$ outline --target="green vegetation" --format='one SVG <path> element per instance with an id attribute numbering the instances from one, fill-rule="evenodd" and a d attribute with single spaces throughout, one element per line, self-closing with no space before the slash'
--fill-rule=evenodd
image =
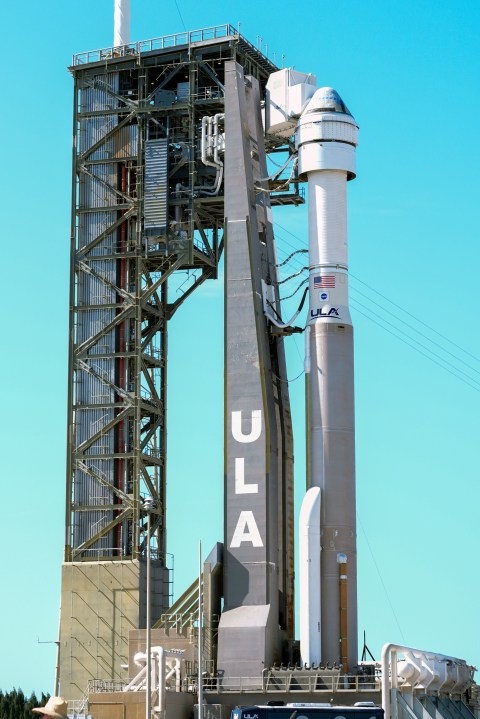
<path id="1" fill-rule="evenodd" d="M 35 707 L 44 706 L 48 700 L 50 695 L 42 693 L 39 699 L 33 691 L 28 699 L 20 688 L 5 693 L 0 690 L 0 719 L 33 719 L 32 709 Z"/>

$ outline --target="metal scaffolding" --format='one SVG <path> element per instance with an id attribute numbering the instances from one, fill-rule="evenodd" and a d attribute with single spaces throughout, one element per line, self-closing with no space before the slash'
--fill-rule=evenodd
<path id="1" fill-rule="evenodd" d="M 146 551 L 141 498 L 147 494 L 155 500 L 158 512 L 152 529 L 159 560 L 165 560 L 166 464 L 166 392 L 168 323 L 182 301 L 207 279 L 215 277 L 222 248 L 223 216 L 223 186 L 215 187 L 214 169 L 202 163 L 198 152 L 200 119 L 223 113 L 223 68 L 225 59 L 240 56 L 264 83 L 273 66 L 228 25 L 199 31 L 201 40 L 172 36 L 185 44 L 151 41 L 147 49 L 139 42 L 118 58 L 113 49 L 98 52 L 98 56 L 76 56 L 71 70 L 75 79 L 71 289 L 69 382 L 66 561 L 137 558 Z M 189 290 L 173 303 L 168 302 L 168 282 L 174 272 L 187 269 L 198 271 Z"/>
<path id="2" fill-rule="evenodd" d="M 116 670 L 97 647 L 94 669 L 90 669 L 92 635 L 81 629 L 70 598 L 81 594 L 92 561 L 106 568 L 98 583 L 104 594 L 109 567 L 145 559 L 147 538 L 142 498 L 152 496 L 157 510 L 152 517 L 152 556 L 160 567 L 159 581 L 168 584 L 166 567 L 167 327 L 179 306 L 207 279 L 216 278 L 223 248 L 224 210 L 222 153 L 226 60 L 235 60 L 264 88 L 269 75 L 276 67 L 228 24 L 181 35 L 76 55 L 70 70 L 74 78 L 73 152 L 67 476 L 65 556 L 60 640 L 60 679 L 71 697 L 100 669 L 106 678 L 115 678 Z M 178 272 L 187 270 L 194 279 L 185 292 L 170 302 L 168 288 Z M 140 627 L 144 621 L 139 598 L 127 625 Z M 169 606 L 168 587 L 152 618 L 156 620 Z M 140 592 L 144 580 L 140 564 L 137 569 Z M 291 201 L 302 201 L 296 188 Z M 114 627 L 113 615 L 103 623 Z M 118 630 L 124 643 L 126 626 Z M 92 617 L 85 618 L 84 626 L 92 625 Z M 79 670 L 66 669 L 67 660 Z"/>

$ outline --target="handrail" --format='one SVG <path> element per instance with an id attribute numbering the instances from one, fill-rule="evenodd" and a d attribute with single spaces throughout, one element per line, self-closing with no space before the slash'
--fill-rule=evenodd
<path id="1" fill-rule="evenodd" d="M 231 677 L 225 678 L 217 676 L 209 676 L 204 679 L 204 692 L 225 693 L 235 691 L 243 693 L 262 692 L 268 694 L 286 693 L 290 694 L 313 693 L 317 694 L 337 692 L 342 693 L 380 692 L 381 688 L 379 677 L 350 676 L 344 681 L 345 677 L 341 675 L 335 675 L 314 671 L 306 673 L 286 672 L 284 676 L 268 676 L 268 669 L 262 677 Z M 196 676 L 188 677 L 188 691 L 196 692 Z"/>
<path id="2" fill-rule="evenodd" d="M 227 38 L 232 36 L 240 38 L 249 44 L 231 24 L 223 24 L 195 30 L 178 33 L 140 41 L 117 47 L 110 47 L 74 54 L 72 60 L 72 65 L 75 66 L 117 57 L 122 57 L 130 55 L 135 55 L 150 51 L 183 45 L 191 45 L 195 43 L 218 38 Z"/>

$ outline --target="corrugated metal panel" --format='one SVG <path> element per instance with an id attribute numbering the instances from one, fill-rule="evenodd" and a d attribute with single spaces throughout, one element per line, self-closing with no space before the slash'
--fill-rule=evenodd
<path id="1" fill-rule="evenodd" d="M 117 184 L 116 164 L 112 163 L 104 164 L 91 166 L 89 170 L 92 176 L 82 173 L 79 188 L 79 207 L 83 209 L 98 208 L 99 212 L 80 213 L 78 223 L 78 247 L 83 248 L 108 229 L 117 220 L 117 212 L 101 212 L 101 207 L 111 207 L 118 203 L 118 195 L 113 191 Z M 110 234 L 94 248 L 91 254 L 97 256 L 113 253 L 114 235 Z M 89 304 L 87 296 L 85 303 Z"/>
<path id="2" fill-rule="evenodd" d="M 100 211 L 86 214 L 80 214 L 78 224 L 78 246 L 80 249 L 84 247 L 113 225 L 117 216 L 115 212 L 104 212 Z M 105 239 L 89 252 L 89 256 L 98 256 L 111 255 L 114 250 L 114 233 L 110 233 Z"/>
<path id="3" fill-rule="evenodd" d="M 81 112 L 86 112 L 108 110 L 115 110 L 119 105 L 119 100 L 115 97 L 109 94 L 108 89 L 114 92 L 118 92 L 118 73 L 107 73 L 109 74 L 96 76 L 94 80 L 98 85 L 94 88 L 87 86 L 82 89 L 80 93 L 80 106 Z M 115 127 L 118 122 L 118 115 L 111 115 L 104 117 L 100 116 L 82 119 L 80 128 L 79 151 L 83 153 Z M 91 159 L 107 159 L 107 156 L 101 155 Z"/>
<path id="4" fill-rule="evenodd" d="M 80 152 L 83 153 L 99 141 L 118 124 L 118 115 L 111 115 L 106 117 L 101 116 L 84 119 L 81 123 L 80 136 Z M 106 153 L 107 143 L 104 144 L 94 153 L 90 154 L 90 159 L 109 159 L 110 155 Z"/>
<path id="5" fill-rule="evenodd" d="M 112 141 L 114 156 L 117 158 L 137 156 L 137 149 L 138 125 L 130 125 L 121 128 L 115 135 Z"/>
<path id="6" fill-rule="evenodd" d="M 130 125 L 122 127 L 114 133 L 112 137 L 103 144 L 89 156 L 88 160 L 109 160 L 113 158 L 121 159 L 123 158 L 136 157 L 137 153 L 137 137 L 138 125 Z M 89 131 L 89 137 L 86 139 L 89 147 L 117 125 L 117 116 L 112 116 L 108 118 L 108 123 L 104 123 L 100 129 L 92 127 Z M 97 124 L 99 119 L 103 122 L 103 118 L 92 118 Z M 98 139 L 93 138 L 94 133 Z"/>
<path id="7" fill-rule="evenodd" d="M 157 139 L 145 141 L 145 172 L 144 195 L 144 225 L 148 235 L 159 234 L 165 234 L 167 222 L 167 204 L 168 178 L 167 174 L 168 156 L 168 139 Z"/>
<path id="8" fill-rule="evenodd" d="M 118 203 L 118 166 L 114 158 L 136 155 L 137 127 L 124 127 L 86 159 L 106 161 L 101 164 L 87 165 L 88 174 L 82 173 L 80 178 L 78 204 L 80 209 L 98 208 L 92 212 L 80 213 L 78 223 L 78 247 L 83 248 L 104 232 L 116 221 L 118 213 L 114 211 L 102 211 L 101 207 L 112 207 Z M 77 368 L 75 376 L 75 446 L 77 447 L 101 430 L 114 418 L 114 409 L 107 406 L 115 401 L 115 392 L 108 383 L 115 380 L 115 357 L 95 357 L 95 355 L 115 353 L 115 330 L 98 338 L 97 343 L 90 348 L 86 361 L 98 376 Z M 116 280 L 116 261 L 102 257 L 114 253 L 114 235 L 110 234 L 88 253 L 89 258 L 99 258 L 88 262 L 98 277 L 80 271 L 78 275 L 76 303 L 79 309 L 76 315 L 76 345 L 80 344 L 98 333 L 114 319 L 115 309 L 100 307 L 116 302 L 116 292 L 100 278 L 114 284 Z M 114 483 L 114 460 L 101 458 L 114 452 L 115 431 L 111 430 L 101 435 L 86 451 L 83 462 L 109 485 Z M 76 505 L 112 505 L 115 493 L 102 483 L 77 467 L 74 482 L 74 501 Z M 86 87 L 81 91 L 81 110 L 85 112 L 118 108 L 118 101 L 104 89 L 109 86 L 114 92 L 118 91 L 118 74 L 109 74 L 94 78 L 102 84 L 94 88 Z M 113 512 L 94 510 L 74 513 L 74 547 L 78 547 L 112 520 Z M 80 154 L 89 149 L 117 125 L 119 116 L 83 118 L 80 124 Z M 110 536 L 105 536 L 88 551 L 94 559 L 100 551 L 109 554 Z M 90 305 L 101 305 L 94 309 Z"/>
<path id="9" fill-rule="evenodd" d="M 119 106 L 119 100 L 108 92 L 108 89 L 118 94 L 118 88 L 119 84 L 118 73 L 105 73 L 94 76 L 93 80 L 96 84 L 95 88 L 87 85 L 81 90 L 80 104 L 82 112 L 114 109 Z"/>
<path id="10" fill-rule="evenodd" d="M 82 208 L 98 208 L 111 206 L 117 204 L 118 200 L 118 196 L 114 190 L 117 184 L 117 168 L 113 162 L 108 164 L 100 164 L 91 166 L 88 170 L 89 174 L 83 176 L 80 199 Z"/>
<path id="11" fill-rule="evenodd" d="M 190 93 L 190 86 L 189 82 L 183 82 L 181 83 L 177 83 L 177 96 L 178 102 L 183 102 L 188 101 Z"/>

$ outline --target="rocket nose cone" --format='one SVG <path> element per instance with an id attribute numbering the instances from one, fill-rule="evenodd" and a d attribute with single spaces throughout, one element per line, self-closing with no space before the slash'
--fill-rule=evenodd
<path id="1" fill-rule="evenodd" d="M 306 112 L 336 112 L 351 115 L 351 114 L 345 104 L 336 90 L 330 87 L 323 87 L 316 90 L 316 91 L 307 105 Z"/>

